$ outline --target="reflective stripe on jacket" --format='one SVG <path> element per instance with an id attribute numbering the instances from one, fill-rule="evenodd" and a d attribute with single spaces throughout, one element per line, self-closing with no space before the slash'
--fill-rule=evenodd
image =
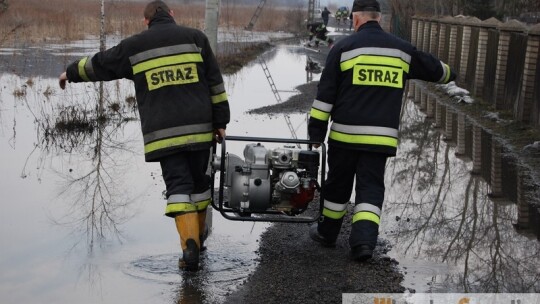
<path id="1" fill-rule="evenodd" d="M 144 141 L 145 161 L 158 161 L 161 157 L 185 150 L 200 150 L 209 148 L 213 138 L 213 130 L 226 127 L 230 120 L 229 105 L 222 77 L 218 65 L 207 38 L 201 31 L 177 25 L 172 17 L 165 12 L 157 12 L 147 30 L 123 40 L 117 46 L 75 62 L 68 67 L 67 75 L 70 82 L 96 81 L 104 81 L 125 78 L 134 82 Z"/>
<path id="2" fill-rule="evenodd" d="M 419 79 L 432 82 L 447 83 L 451 75 L 450 67 L 431 54 L 419 51 L 409 43 L 383 31 L 378 22 L 370 21 L 360 27 L 357 32 L 339 41 L 330 51 L 319 83 L 317 95 L 312 105 L 308 130 L 310 139 L 323 142 L 326 136 L 329 121 L 332 120 L 328 139 L 329 143 L 347 148 L 384 153 L 392 156 L 396 154 L 401 106 L 406 79 Z"/>

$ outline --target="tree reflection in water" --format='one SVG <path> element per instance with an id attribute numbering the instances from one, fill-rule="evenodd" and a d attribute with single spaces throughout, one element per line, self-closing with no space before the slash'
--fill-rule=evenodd
<path id="1" fill-rule="evenodd" d="M 535 239 L 520 235 L 512 228 L 517 219 L 517 209 L 515 204 L 506 202 L 494 201 L 489 197 L 490 186 L 479 177 L 470 174 L 472 164 L 461 160 L 455 157 L 453 148 L 442 140 L 442 136 L 432 125 L 412 102 L 408 101 L 404 106 L 400 145 L 397 157 L 390 159 L 387 165 L 387 195 L 385 208 L 386 218 L 382 231 L 388 231 L 387 235 L 394 240 L 396 250 L 404 256 L 418 259 L 450 264 L 458 270 L 434 279 L 445 291 L 482 292 L 540 292 L 540 244 Z"/>
<path id="2" fill-rule="evenodd" d="M 38 137 L 36 146 L 41 152 L 40 161 L 42 169 L 44 161 L 52 161 L 52 156 L 66 157 L 70 160 L 79 159 L 77 170 L 70 168 L 68 173 L 57 172 L 65 182 L 59 195 L 66 198 L 72 204 L 65 209 L 65 213 L 58 219 L 54 219 L 56 223 L 73 227 L 75 232 L 84 233 L 91 252 L 95 241 L 112 235 L 121 241 L 120 225 L 130 218 L 133 211 L 128 208 L 132 199 L 125 194 L 120 185 L 129 154 L 136 154 L 130 147 L 133 142 L 125 138 L 124 130 L 127 122 L 137 119 L 134 98 L 128 96 L 126 87 L 117 81 L 106 84 L 105 88 L 95 89 L 101 84 L 89 84 L 83 93 L 77 93 L 73 91 L 59 96 L 57 101 L 48 100 L 42 103 L 38 113 L 34 113 Z"/>

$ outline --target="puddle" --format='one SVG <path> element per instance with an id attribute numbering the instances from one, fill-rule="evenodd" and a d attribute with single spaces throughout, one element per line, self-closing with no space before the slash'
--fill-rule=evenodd
<path id="1" fill-rule="evenodd" d="M 436 131 L 431 120 L 426 121 L 425 116 L 412 101 L 408 101 L 403 113 L 404 122 L 401 131 L 401 141 L 397 156 L 387 163 L 386 181 L 387 189 L 384 209 L 385 215 L 381 224 L 382 237 L 389 240 L 393 247 L 389 254 L 395 258 L 406 275 L 404 285 L 419 292 L 467 292 L 494 293 L 507 292 L 538 292 L 540 288 L 540 243 L 533 234 L 515 228 L 518 221 L 518 206 L 507 198 L 495 197 L 491 194 L 494 188 L 480 175 L 471 174 L 473 167 L 471 160 L 456 156 L 456 146 L 445 139 L 440 129 Z M 512 175 L 506 174 L 503 179 L 512 179 Z"/>

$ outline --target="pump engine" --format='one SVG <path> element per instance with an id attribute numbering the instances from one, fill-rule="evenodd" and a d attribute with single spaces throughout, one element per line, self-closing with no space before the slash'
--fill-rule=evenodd
<path id="1" fill-rule="evenodd" d="M 310 203 L 314 200 L 315 191 L 321 189 L 317 180 L 319 171 L 320 159 L 319 152 L 311 150 L 304 150 L 288 147 L 268 149 L 260 143 L 251 143 L 246 145 L 243 152 L 244 160 L 236 155 L 228 153 L 221 157 L 214 156 L 213 166 L 214 170 L 223 170 L 222 175 L 223 181 L 221 181 L 224 193 L 228 200 L 223 203 L 224 208 L 228 208 L 238 214 L 245 216 L 254 213 L 270 213 L 274 212 L 291 216 L 295 216 L 305 211 Z"/>

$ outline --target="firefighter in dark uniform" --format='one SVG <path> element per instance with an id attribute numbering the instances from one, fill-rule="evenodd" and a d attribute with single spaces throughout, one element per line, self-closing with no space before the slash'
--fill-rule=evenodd
<path id="1" fill-rule="evenodd" d="M 321 16 L 323 20 L 324 25 L 326 26 L 328 25 L 329 17 L 329 15 L 332 13 L 326 8 L 328 7 L 324 7 L 323 11 L 321 12 Z"/>
<path id="2" fill-rule="evenodd" d="M 353 7 L 353 20 L 355 33 L 337 42 L 330 51 L 318 87 L 318 92 L 311 108 L 308 130 L 310 139 L 321 142 L 325 140 L 330 117 L 332 121 L 328 137 L 328 161 L 329 169 L 323 193 L 324 207 L 321 220 L 310 228 L 310 237 L 325 246 L 334 246 L 342 225 L 355 180 L 355 205 L 352 218 L 352 227 L 349 238 L 352 259 L 362 261 L 371 258 L 377 241 L 385 189 L 384 176 L 387 157 L 395 156 L 398 143 L 398 133 L 403 92 L 407 79 L 419 79 L 432 82 L 447 83 L 455 79 L 455 73 L 444 63 L 432 55 L 418 50 L 409 43 L 383 31 L 379 23 L 381 15 L 379 3 L 375 0 L 355 0 Z"/>
<path id="3" fill-rule="evenodd" d="M 333 43 L 333 39 L 329 38 L 327 35 L 328 31 L 324 23 L 319 21 L 315 21 L 307 24 L 307 28 L 309 32 L 309 36 L 307 46 L 312 47 L 311 42 L 315 36 L 315 46 L 318 47 L 319 45 L 319 41 L 324 41 L 328 43 L 329 47 L 331 47 Z"/>
<path id="4" fill-rule="evenodd" d="M 138 34 L 123 40 L 115 47 L 78 60 L 71 64 L 59 79 L 61 88 L 65 89 L 65 82 L 86 82 L 105 81 L 124 78 L 132 80 L 135 88 L 144 142 L 145 161 L 150 162 L 160 162 L 166 189 L 167 202 L 165 215 L 174 218 L 179 235 L 183 254 L 179 262 L 180 268 L 191 271 L 199 270 L 199 252 L 204 249 L 202 244 L 204 239 L 206 211 L 211 199 L 210 178 L 206 173 L 213 139 L 220 141 L 225 135 L 225 130 L 230 118 L 229 105 L 221 73 L 207 38 L 201 31 L 177 25 L 174 20 L 173 13 L 163 1 L 151 1 L 144 10 L 144 19 L 148 29 Z"/>

